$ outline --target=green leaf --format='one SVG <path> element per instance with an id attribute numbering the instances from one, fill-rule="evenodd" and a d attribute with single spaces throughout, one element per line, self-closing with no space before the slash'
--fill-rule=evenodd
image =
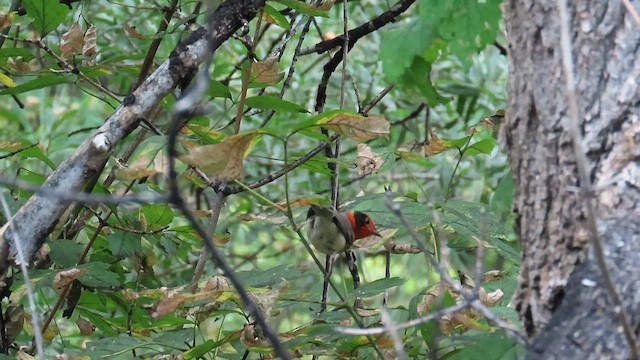
<path id="1" fill-rule="evenodd" d="M 50 248 L 50 256 L 52 261 L 60 267 L 65 268 L 69 268 L 75 266 L 79 260 L 81 255 L 84 250 L 84 246 L 74 241 L 70 240 L 56 240 L 48 243 Z"/>
<path id="2" fill-rule="evenodd" d="M 512 204 L 515 191 L 515 185 L 511 171 L 503 176 L 495 190 L 492 198 L 490 204 L 491 208 L 495 210 L 497 214 L 510 214 L 511 212 Z"/>
<path id="3" fill-rule="evenodd" d="M 65 19 L 67 14 L 70 10 L 67 6 L 57 1 L 45 0 L 23 0 L 22 4 L 26 11 L 28 16 L 34 19 L 33 25 L 40 34 L 41 38 L 45 36 L 50 32 L 56 29 Z"/>
<path id="4" fill-rule="evenodd" d="M 29 61 L 35 57 L 30 50 L 25 48 L 2 48 L 0 51 L 0 63 L 6 63 L 9 57 L 16 58 L 19 56 L 23 58 L 25 61 Z"/>
<path id="5" fill-rule="evenodd" d="M 490 155 L 495 147 L 495 139 L 491 138 L 487 138 L 479 141 L 469 146 L 465 151 L 465 155 L 475 155 L 480 153 L 483 154 Z"/>
<path id="6" fill-rule="evenodd" d="M 302 274 L 298 269 L 285 265 L 281 265 L 265 270 L 255 270 L 236 273 L 244 285 L 257 288 L 269 286 L 282 283 L 284 281 L 299 278 Z"/>
<path id="7" fill-rule="evenodd" d="M 203 343 L 192 348 L 183 354 L 183 359 L 188 360 L 193 359 L 200 358 L 204 355 L 211 350 L 216 347 L 216 342 L 210 339 Z"/>
<path id="8" fill-rule="evenodd" d="M 206 94 L 211 97 L 214 98 L 218 97 L 231 99 L 231 94 L 229 88 L 221 82 L 216 80 L 211 80 L 211 81 L 207 90 Z"/>
<path id="9" fill-rule="evenodd" d="M 108 237 L 109 244 L 109 248 L 111 252 L 115 257 L 119 258 L 123 258 L 130 257 L 138 253 L 142 252 L 141 237 L 139 234 L 133 234 L 126 231 L 121 231 L 119 230 L 114 233 Z"/>
<path id="10" fill-rule="evenodd" d="M 365 298 L 377 295 L 382 293 L 386 290 L 390 288 L 398 286 L 403 284 L 406 280 L 401 278 L 395 277 L 389 278 L 382 278 L 366 284 L 359 288 L 354 291 L 356 296 Z"/>
<path id="11" fill-rule="evenodd" d="M 56 166 L 46 155 L 39 146 L 35 146 L 19 153 L 18 155 L 22 157 L 29 158 L 27 157 L 35 158 L 42 161 L 43 162 L 53 170 L 55 170 Z"/>
<path id="12" fill-rule="evenodd" d="M 314 16 L 328 17 L 328 10 L 322 10 L 321 8 L 298 1 L 294 0 L 274 0 L 274 2 L 277 2 L 297 11 L 303 14 Z"/>
<path id="13" fill-rule="evenodd" d="M 115 273 L 108 270 L 110 265 L 106 263 L 98 262 L 92 262 L 78 266 L 79 269 L 84 269 L 87 271 L 77 279 L 85 285 L 90 287 L 107 288 L 120 286 L 120 280 L 118 274 Z"/>
<path id="14" fill-rule="evenodd" d="M 308 111 L 303 107 L 299 105 L 276 97 L 264 95 L 260 95 L 258 96 L 250 97 L 246 99 L 245 103 L 248 107 L 262 109 L 270 109 L 279 112 L 286 112 L 290 113 L 293 112 L 308 113 Z"/>
<path id="15" fill-rule="evenodd" d="M 277 10 L 271 6 L 267 4 L 263 9 L 264 13 L 269 16 L 269 17 L 274 23 L 283 28 L 287 30 L 291 30 L 291 26 L 290 24 L 284 15 L 283 15 Z"/>
<path id="16" fill-rule="evenodd" d="M 459 341 L 463 341 L 466 345 L 462 346 L 460 350 L 447 357 L 448 360 L 506 360 L 523 359 L 525 355 L 525 349 L 517 343 L 517 341 L 506 336 L 503 331 L 497 331 L 492 333 L 486 332 L 482 332 L 475 330 L 471 330 L 461 336 L 456 337 Z"/>
<path id="17" fill-rule="evenodd" d="M 518 265 L 520 261 L 519 251 L 516 248 L 516 243 L 509 240 L 514 237 L 513 230 L 508 227 L 508 223 L 502 221 L 491 211 L 490 207 L 485 204 L 474 202 L 470 202 L 459 200 L 451 200 L 441 205 L 444 211 L 441 217 L 442 223 L 453 228 L 456 233 L 472 241 L 483 240 L 493 247 L 503 256 Z"/>
<path id="18" fill-rule="evenodd" d="M 8 88 L 0 90 L 0 95 L 18 94 L 33 90 L 56 85 L 64 83 L 68 83 L 72 82 L 70 79 L 64 76 L 56 75 L 44 75 L 35 79 L 19 85 L 12 88 Z"/>
<path id="19" fill-rule="evenodd" d="M 167 205 L 163 204 L 147 204 L 142 206 L 140 211 L 146 220 L 147 228 L 152 231 L 159 229 L 169 224 L 173 221 L 174 215 L 172 208 Z"/>

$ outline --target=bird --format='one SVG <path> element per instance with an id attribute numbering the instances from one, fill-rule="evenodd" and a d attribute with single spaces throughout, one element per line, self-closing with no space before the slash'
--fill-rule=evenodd
<path id="1" fill-rule="evenodd" d="M 383 237 L 378 231 L 374 222 L 369 216 L 362 212 L 356 211 L 339 212 L 333 209 L 318 205 L 312 204 L 307 213 L 307 220 L 308 224 L 307 237 L 316 250 L 327 255 L 331 255 L 346 251 L 352 246 L 354 241 L 360 239 L 373 235 Z"/>

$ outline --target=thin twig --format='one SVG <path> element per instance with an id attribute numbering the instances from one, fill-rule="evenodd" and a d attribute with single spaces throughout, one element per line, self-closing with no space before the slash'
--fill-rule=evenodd
<path id="1" fill-rule="evenodd" d="M 636 23 L 637 26 L 640 27 L 640 17 L 635 9 L 629 0 L 622 0 L 622 2 Z"/>
<path id="2" fill-rule="evenodd" d="M 395 84 L 389 84 L 373 99 L 371 101 L 368 105 L 363 108 L 360 112 L 362 115 L 367 116 L 370 110 L 380 102 L 390 91 L 394 88 Z"/>
<path id="3" fill-rule="evenodd" d="M 596 212 L 593 200 L 593 187 L 589 172 L 590 167 L 583 145 L 583 139 L 580 127 L 580 112 L 575 85 L 573 62 L 574 62 L 571 50 L 570 20 L 566 0 L 557 0 L 560 21 L 562 61 L 565 75 L 569 112 L 569 120 L 564 122 L 571 137 L 580 183 L 580 195 L 587 209 L 586 219 L 590 232 L 590 240 L 598 266 L 600 270 L 605 287 L 612 301 L 622 327 L 626 339 L 629 345 L 630 358 L 635 360 L 640 359 L 635 335 L 628 315 L 624 310 L 620 296 L 612 279 L 607 265 L 603 247 L 599 237 Z"/>

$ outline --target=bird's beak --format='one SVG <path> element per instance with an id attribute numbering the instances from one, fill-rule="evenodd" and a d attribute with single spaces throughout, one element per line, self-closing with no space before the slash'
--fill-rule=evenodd
<path id="1" fill-rule="evenodd" d="M 383 237 L 380 233 L 380 232 L 376 230 L 377 231 L 373 231 L 372 234 L 373 235 L 377 236 L 382 238 Z"/>

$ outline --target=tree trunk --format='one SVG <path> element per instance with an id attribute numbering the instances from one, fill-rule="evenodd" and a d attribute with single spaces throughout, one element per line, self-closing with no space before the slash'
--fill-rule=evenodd
<path id="1" fill-rule="evenodd" d="M 568 104 L 560 40 L 560 21 L 556 0 L 508 0 L 504 5 L 510 60 L 509 105 L 501 139 L 504 151 L 509 154 L 513 175 L 517 185 L 514 207 L 518 215 L 515 228 L 524 252 L 515 303 L 530 338 L 540 334 L 532 343 L 531 350 L 539 351 L 535 358 L 562 356 L 562 352 L 550 349 L 554 346 L 574 349 L 569 358 L 599 358 L 605 354 L 628 357 L 629 349 L 616 314 L 611 310 L 611 299 L 604 288 L 597 265 L 587 254 L 590 235 L 585 221 L 586 212 L 577 190 L 580 185 L 571 138 L 564 124 L 568 119 Z M 638 117 L 640 94 L 636 79 L 640 78 L 639 48 L 640 28 L 620 1 L 600 0 L 568 1 L 571 41 L 581 126 L 591 179 L 594 185 L 601 240 L 607 251 L 608 265 L 634 330 L 640 316 L 637 306 L 640 252 L 636 250 L 640 234 L 637 213 L 640 200 L 640 170 L 636 161 L 640 158 L 640 124 Z M 553 335 L 547 332 L 565 330 L 557 325 L 573 321 L 573 333 Z M 593 351 L 598 343 L 603 353 Z M 623 344 L 611 350 L 611 344 Z"/>

